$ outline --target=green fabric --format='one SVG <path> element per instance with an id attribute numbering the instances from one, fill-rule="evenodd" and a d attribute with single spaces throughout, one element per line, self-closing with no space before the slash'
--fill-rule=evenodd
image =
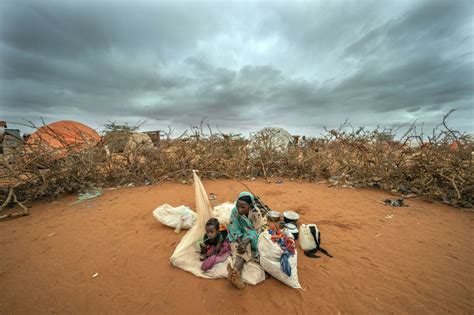
<path id="1" fill-rule="evenodd" d="M 230 222 L 228 226 L 228 238 L 230 242 L 236 242 L 239 237 L 243 240 L 245 239 L 249 239 L 251 243 L 252 252 L 254 256 L 258 256 L 258 234 L 255 229 L 252 223 L 247 216 L 239 215 L 237 208 L 237 200 L 241 197 L 247 195 L 252 199 L 252 203 L 254 203 L 254 198 L 252 194 L 248 192 L 243 192 L 239 194 L 231 213 Z"/>

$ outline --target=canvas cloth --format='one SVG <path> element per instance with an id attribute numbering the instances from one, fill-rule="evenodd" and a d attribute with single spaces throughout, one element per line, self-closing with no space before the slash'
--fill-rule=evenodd
<path id="1" fill-rule="evenodd" d="M 207 220 L 213 216 L 213 212 L 207 194 L 201 181 L 194 170 L 193 173 L 197 219 L 195 224 L 183 237 L 180 242 L 176 247 L 170 259 L 170 261 L 174 266 L 189 272 L 199 277 L 211 279 L 223 278 L 227 278 L 227 264 L 233 260 L 229 257 L 225 262 L 215 265 L 211 270 L 204 272 L 201 268 L 202 263 L 199 258 L 199 248 L 197 244 L 202 237 Z M 260 265 L 253 262 L 248 262 L 244 267 L 242 273 L 242 279 L 247 283 L 255 285 L 265 280 L 265 273 Z"/>

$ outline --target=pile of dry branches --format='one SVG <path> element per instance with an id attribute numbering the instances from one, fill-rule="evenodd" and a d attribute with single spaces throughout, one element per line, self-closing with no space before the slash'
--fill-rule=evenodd
<path id="1" fill-rule="evenodd" d="M 219 133 L 205 132 L 203 126 L 194 127 L 180 137 L 172 139 L 169 135 L 155 147 L 138 143 L 130 150 L 110 154 L 103 143 L 76 150 L 66 146 L 54 150 L 46 146 L 36 145 L 9 156 L 4 156 L 0 161 L 0 204 L 3 208 L 41 198 L 54 198 L 67 193 L 84 192 L 94 188 L 111 187 L 130 184 L 141 185 L 167 180 L 189 181 L 192 169 L 199 169 L 203 178 L 231 177 L 235 178 L 270 177 L 275 176 L 304 179 L 313 181 L 328 180 L 333 184 L 361 187 L 378 187 L 404 195 L 416 195 L 432 200 L 439 200 L 455 206 L 470 208 L 474 201 L 474 181 L 472 159 L 473 142 L 470 136 L 451 130 L 446 124 L 446 115 L 443 123 L 428 136 L 419 132 L 413 125 L 398 141 L 388 140 L 384 137 L 394 131 L 379 129 L 370 131 L 363 128 L 355 129 L 346 123 L 336 130 L 327 130 L 323 137 L 310 139 L 307 147 L 301 148 L 295 145 L 276 147 L 272 139 L 271 129 L 250 147 L 248 140 L 240 136 Z"/>

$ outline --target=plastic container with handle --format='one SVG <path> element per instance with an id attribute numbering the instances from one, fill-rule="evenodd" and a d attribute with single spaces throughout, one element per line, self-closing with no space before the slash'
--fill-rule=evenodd
<path id="1" fill-rule="evenodd" d="M 314 227 L 316 232 L 315 234 L 316 238 L 319 238 L 319 232 L 317 227 L 316 224 L 303 224 L 300 226 L 299 235 L 299 244 L 301 249 L 305 251 L 315 249 L 317 246 L 315 239 L 312 234 L 310 228 L 310 227 Z"/>

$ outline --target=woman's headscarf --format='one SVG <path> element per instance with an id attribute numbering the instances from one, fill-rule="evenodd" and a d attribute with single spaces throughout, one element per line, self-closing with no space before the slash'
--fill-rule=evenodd
<path id="1" fill-rule="evenodd" d="M 254 205 L 254 198 L 252 194 L 248 192 L 241 192 L 238 197 L 235 203 L 231 213 L 230 222 L 228 226 L 229 233 L 228 238 L 230 242 L 236 242 L 239 236 L 242 240 L 246 239 L 250 239 L 251 243 L 252 251 L 254 254 L 254 256 L 258 256 L 258 235 L 252 223 L 247 216 L 241 215 L 238 212 L 237 207 L 237 203 L 240 198 L 248 200 L 250 198 L 251 203 L 250 205 L 252 209 Z"/>

